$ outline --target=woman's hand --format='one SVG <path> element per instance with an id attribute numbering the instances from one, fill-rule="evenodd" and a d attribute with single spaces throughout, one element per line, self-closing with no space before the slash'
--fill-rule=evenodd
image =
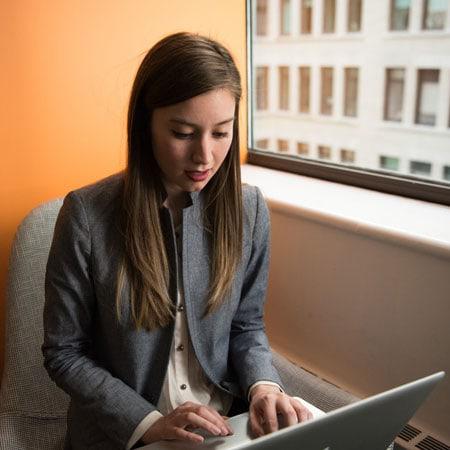
<path id="1" fill-rule="evenodd" d="M 310 411 L 297 400 L 280 391 L 276 386 L 260 384 L 253 388 L 251 392 L 251 398 L 249 412 L 251 430 L 257 437 L 270 433 L 279 429 L 279 421 L 277 416 L 280 416 L 282 426 L 289 426 L 311 419 L 312 415 Z"/>
<path id="2" fill-rule="evenodd" d="M 216 411 L 209 407 L 191 402 L 187 402 L 178 407 L 169 414 L 160 418 L 151 426 L 148 429 L 141 440 L 146 444 L 162 440 L 179 440 L 197 443 L 202 443 L 205 438 L 189 430 L 197 429 L 197 428 L 205 430 L 213 435 L 220 435 L 225 436 L 233 433 L 232 429 L 223 417 Z"/>

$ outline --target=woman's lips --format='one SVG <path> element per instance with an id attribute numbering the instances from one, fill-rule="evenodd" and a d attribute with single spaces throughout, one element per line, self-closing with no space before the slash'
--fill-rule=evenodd
<path id="1" fill-rule="evenodd" d="M 209 170 L 207 170 L 202 172 L 200 171 L 185 171 L 188 177 L 194 181 L 201 181 L 205 180 L 208 176 Z"/>

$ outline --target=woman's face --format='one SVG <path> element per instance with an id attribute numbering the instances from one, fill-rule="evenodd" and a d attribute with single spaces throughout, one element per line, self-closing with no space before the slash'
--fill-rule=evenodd
<path id="1" fill-rule="evenodd" d="M 153 111 L 151 122 L 151 133 L 154 156 L 163 174 L 163 182 L 170 199 L 185 192 L 201 191 L 220 167 L 229 151 L 233 136 L 233 125 L 236 102 L 232 94 L 227 89 L 216 89 L 174 105 L 158 108 Z"/>

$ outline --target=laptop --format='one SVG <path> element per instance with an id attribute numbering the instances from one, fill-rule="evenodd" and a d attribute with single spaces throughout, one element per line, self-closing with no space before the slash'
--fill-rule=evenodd
<path id="1" fill-rule="evenodd" d="M 200 432 L 206 439 L 202 444 L 193 444 L 177 441 L 162 441 L 141 447 L 140 450 L 240 450 L 376 450 L 385 450 L 395 438 L 439 381 L 446 375 L 442 371 L 348 405 L 325 414 L 321 414 L 313 407 L 313 419 L 252 440 L 249 428 L 247 412 L 229 419 L 230 423 L 235 435 L 224 437 L 211 436 L 206 433 Z M 306 407 L 311 406 L 302 400 Z"/>

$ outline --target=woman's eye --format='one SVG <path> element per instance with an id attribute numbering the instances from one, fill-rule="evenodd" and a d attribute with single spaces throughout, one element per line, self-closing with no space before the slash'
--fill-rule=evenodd
<path id="1" fill-rule="evenodd" d="M 213 137 L 220 138 L 224 138 L 228 137 L 228 132 L 216 132 L 212 134 L 215 136 Z"/>
<path id="2" fill-rule="evenodd" d="M 178 132 L 174 130 L 172 130 L 172 133 L 176 138 L 181 139 L 190 139 L 193 135 L 193 133 L 184 133 Z"/>

